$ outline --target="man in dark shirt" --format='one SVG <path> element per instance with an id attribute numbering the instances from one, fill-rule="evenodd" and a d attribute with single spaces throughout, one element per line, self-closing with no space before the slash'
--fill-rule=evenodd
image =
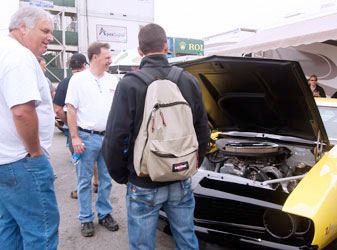
<path id="1" fill-rule="evenodd" d="M 148 249 L 155 249 L 156 228 L 160 209 L 163 208 L 167 214 L 175 241 L 177 249 L 198 249 L 198 242 L 194 232 L 194 226 L 193 222 L 195 202 L 190 179 L 172 182 L 154 182 L 148 177 L 141 177 L 136 174 L 133 163 L 134 143 L 142 123 L 147 85 L 140 79 L 133 75 L 126 75 L 118 84 L 109 116 L 102 148 L 102 152 L 111 176 L 117 183 L 127 183 L 127 202 L 129 245 L 131 250 L 143 248 Z M 138 51 L 141 56 L 144 56 L 139 69 L 157 79 L 165 79 L 171 68 L 167 59 L 168 46 L 165 31 L 157 24 L 148 24 L 141 29 L 138 35 L 139 43 Z M 197 79 L 184 70 L 178 80 L 177 85 L 185 99 L 189 104 L 192 110 L 194 128 L 197 136 L 199 146 L 198 150 L 199 162 L 202 162 L 210 136 L 206 111 L 202 99 L 200 87 Z"/>

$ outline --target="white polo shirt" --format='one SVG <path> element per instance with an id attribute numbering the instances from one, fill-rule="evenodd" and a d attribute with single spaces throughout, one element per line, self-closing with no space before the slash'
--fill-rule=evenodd
<path id="1" fill-rule="evenodd" d="M 51 145 L 54 129 L 54 113 L 48 84 L 44 75 L 36 58 L 31 51 L 12 38 L 3 36 L 0 40 L 0 115 L 1 119 L 0 140 L 0 165 L 15 162 L 25 157 L 28 153 L 20 137 L 17 132 L 13 119 L 11 109 L 13 106 L 26 103 L 30 101 L 35 101 L 35 106 L 38 119 L 38 124 L 39 128 L 38 133 L 41 147 L 48 157 L 48 150 Z"/>
<path id="2" fill-rule="evenodd" d="M 114 94 L 118 81 L 116 77 L 110 74 L 105 72 L 103 77 L 99 78 L 95 77 L 88 69 L 81 72 L 74 74 L 70 80 L 65 101 L 66 104 L 71 104 L 77 109 L 77 126 L 78 126 L 84 129 L 99 131 L 105 131 L 108 117 L 110 110 Z"/>

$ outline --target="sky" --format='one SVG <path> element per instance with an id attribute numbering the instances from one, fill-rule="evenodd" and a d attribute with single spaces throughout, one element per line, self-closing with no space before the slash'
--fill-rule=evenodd
<path id="1" fill-rule="evenodd" d="M 255 29 L 276 24 L 286 15 L 292 14 L 298 12 L 303 12 L 307 13 L 319 8 L 321 4 L 335 2 L 337 0 L 167 0 L 154 0 L 154 20 L 166 30 L 167 36 L 174 37 L 194 38 L 198 39 L 232 30 L 238 28 L 251 28 Z"/>

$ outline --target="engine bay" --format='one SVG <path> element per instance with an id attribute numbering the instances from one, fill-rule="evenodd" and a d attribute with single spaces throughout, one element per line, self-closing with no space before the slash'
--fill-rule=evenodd
<path id="1" fill-rule="evenodd" d="M 216 139 L 216 150 L 207 154 L 207 155 L 201 167 L 207 170 L 222 174 L 228 174 L 237 176 L 261 183 L 273 189 L 280 188 L 287 193 L 291 193 L 298 183 L 303 177 L 315 164 L 315 158 L 313 152 L 313 148 L 308 146 L 295 146 L 291 144 L 276 143 L 267 141 L 257 141 L 244 139 L 222 138 Z"/>

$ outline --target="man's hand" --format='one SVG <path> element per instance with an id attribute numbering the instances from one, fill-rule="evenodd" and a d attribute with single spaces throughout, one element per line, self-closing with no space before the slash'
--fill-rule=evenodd
<path id="1" fill-rule="evenodd" d="M 68 104 L 67 102 L 67 115 L 68 125 L 72 141 L 73 148 L 75 153 L 79 154 L 83 154 L 85 150 L 85 146 L 78 134 L 77 123 L 77 111 L 75 107 L 71 104 Z"/>
<path id="2" fill-rule="evenodd" d="M 26 149 L 31 157 L 35 157 L 39 156 L 43 154 L 43 152 L 40 145 L 38 131 L 38 117 L 36 113 L 35 106 L 35 101 L 31 101 L 26 103 L 18 105 L 12 106 L 11 110 L 16 129 Z"/>
<path id="3" fill-rule="evenodd" d="M 72 138 L 72 143 L 74 151 L 77 154 L 83 154 L 85 150 L 85 145 L 80 138 L 81 137 L 74 137 L 76 138 Z"/>

